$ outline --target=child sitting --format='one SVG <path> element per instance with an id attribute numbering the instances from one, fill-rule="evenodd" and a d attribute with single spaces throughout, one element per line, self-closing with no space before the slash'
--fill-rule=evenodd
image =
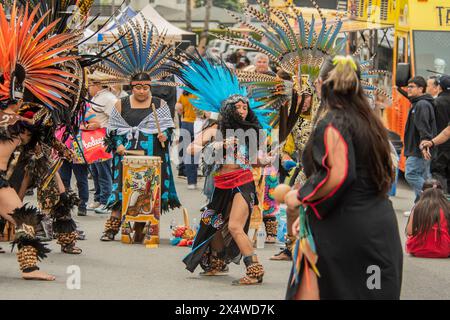
<path id="1" fill-rule="evenodd" d="M 443 192 L 442 186 L 438 180 L 430 179 L 425 182 L 422 189 L 423 190 L 419 200 L 411 212 L 406 231 L 408 238 L 406 244 L 406 251 L 414 256 L 428 258 L 446 258 L 450 256 L 450 205 Z"/>

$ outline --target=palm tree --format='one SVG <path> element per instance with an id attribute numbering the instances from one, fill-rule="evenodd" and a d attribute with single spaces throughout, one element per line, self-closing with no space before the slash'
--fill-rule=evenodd
<path id="1" fill-rule="evenodd" d="M 206 48 L 209 30 L 210 15 L 211 11 L 212 4 L 213 0 L 206 0 L 205 11 L 205 20 L 204 31 L 203 31 L 200 39 L 198 48 L 200 53 L 206 52 Z"/>
<path id="2" fill-rule="evenodd" d="M 192 31 L 192 0 L 186 0 L 186 27 L 188 31 Z"/>

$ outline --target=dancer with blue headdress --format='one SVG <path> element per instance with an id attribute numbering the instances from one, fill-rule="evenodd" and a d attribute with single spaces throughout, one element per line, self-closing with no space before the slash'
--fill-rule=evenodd
<path id="1" fill-rule="evenodd" d="M 228 263 L 233 262 L 238 263 L 242 256 L 246 267 L 246 275 L 232 283 L 236 285 L 249 285 L 258 284 L 263 281 L 264 269 L 259 262 L 247 233 L 250 222 L 250 217 L 253 207 L 258 204 L 251 166 L 262 166 L 270 164 L 270 158 L 257 146 L 265 146 L 265 128 L 268 128 L 268 117 L 272 111 L 250 97 L 245 87 L 241 86 L 236 75 L 223 63 L 217 64 L 197 56 L 186 56 L 187 63 L 178 62 L 178 66 L 170 70 L 186 85 L 185 89 L 198 97 L 190 101 L 196 108 L 206 111 L 220 113 L 218 122 L 202 132 L 187 149 L 193 154 L 203 151 L 207 161 L 214 164 L 213 176 L 215 189 L 211 200 L 202 214 L 200 227 L 191 251 L 183 260 L 188 270 L 193 272 L 199 264 L 204 271 L 200 275 L 210 276 L 225 275 L 228 271 Z"/>

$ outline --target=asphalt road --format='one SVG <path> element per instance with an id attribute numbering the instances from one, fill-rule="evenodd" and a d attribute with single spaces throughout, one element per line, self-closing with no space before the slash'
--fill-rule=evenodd
<path id="1" fill-rule="evenodd" d="M 169 224 L 174 216 L 178 223 L 182 222 L 181 209 L 161 217 L 161 232 L 162 242 L 158 249 L 148 249 L 141 245 L 125 245 L 119 241 L 104 243 L 99 240 L 107 216 L 89 212 L 87 217 L 75 217 L 87 235 L 87 239 L 78 243 L 84 251 L 78 256 L 62 254 L 54 241 L 50 246 L 53 250 L 45 261 L 40 264 L 41 268 L 57 277 L 56 282 L 41 282 L 25 281 L 20 278 L 15 253 L 0 254 L 0 299 L 182 299 L 222 299 L 226 300 L 243 299 L 283 299 L 291 263 L 269 261 L 268 258 L 279 250 L 279 245 L 266 245 L 264 249 L 258 249 L 257 252 L 266 270 L 263 285 L 248 287 L 231 287 L 231 281 L 240 277 L 244 272 L 243 265 L 231 265 L 229 276 L 204 278 L 195 273 L 188 273 L 181 261 L 188 252 L 188 248 L 173 247 L 169 243 Z M 403 278 L 402 299 L 450 299 L 450 259 L 423 259 L 411 257 L 405 254 Z M 182 202 L 189 211 L 192 218 L 199 217 L 199 208 L 204 204 L 204 198 L 199 191 L 187 190 L 186 181 L 177 178 L 177 188 Z M 401 181 L 396 198 L 392 198 L 397 214 L 402 241 L 404 241 L 404 230 L 407 219 L 402 213 L 412 205 L 413 194 L 405 184 Z M 80 270 L 80 289 L 73 280 L 74 271 Z M 8 243 L 1 243 L 4 249 L 9 249 Z M 32 196 L 28 201 L 33 202 Z"/>

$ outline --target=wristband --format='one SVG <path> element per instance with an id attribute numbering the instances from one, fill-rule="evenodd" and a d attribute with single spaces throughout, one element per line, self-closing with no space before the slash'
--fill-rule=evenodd
<path id="1" fill-rule="evenodd" d="M 433 147 L 435 147 L 435 143 L 434 143 L 433 139 L 431 140 L 432 146 Z"/>

